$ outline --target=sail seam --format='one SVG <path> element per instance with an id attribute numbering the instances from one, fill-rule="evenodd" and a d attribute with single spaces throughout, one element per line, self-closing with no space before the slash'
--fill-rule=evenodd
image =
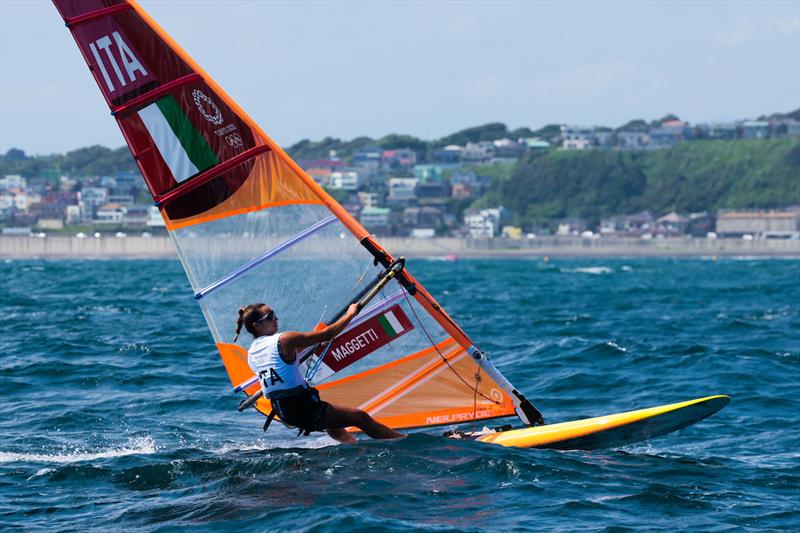
<path id="1" fill-rule="evenodd" d="M 195 81 L 202 81 L 202 77 L 196 73 L 191 73 L 175 79 L 136 97 L 121 105 L 112 107 L 111 114 L 117 116 L 125 114 L 151 103 L 160 97 L 179 87 Z"/>
<path id="2" fill-rule="evenodd" d="M 194 298 L 199 300 L 241 276 L 278 254 L 282 252 L 334 222 L 338 220 L 333 214 L 307 228 L 256 258 L 245 264 L 201 290 L 195 293 Z"/>
<path id="3" fill-rule="evenodd" d="M 65 26 L 70 27 L 101 17 L 122 11 L 135 10 L 130 4 L 120 4 L 118 5 L 110 6 L 69 18 L 65 18 Z"/>
<path id="4" fill-rule="evenodd" d="M 268 145 L 260 145 L 249 149 L 189 179 L 171 191 L 163 195 L 156 197 L 155 201 L 156 205 L 160 207 L 190 191 L 195 189 L 216 178 L 231 169 L 263 153 L 272 150 Z"/>
<path id="5" fill-rule="evenodd" d="M 437 376 L 444 372 L 447 368 L 441 360 L 436 360 L 439 364 L 425 375 L 421 376 L 418 380 L 399 390 L 392 391 L 392 395 L 390 397 L 383 399 L 375 405 L 369 408 L 369 413 L 373 415 L 378 412 L 395 403 L 407 395 Z M 456 363 L 466 356 L 466 352 L 462 353 L 451 358 L 452 363 Z"/>
<path id="6" fill-rule="evenodd" d="M 445 364 L 446 360 L 438 359 L 433 359 L 408 376 L 395 383 L 371 399 L 359 405 L 359 408 L 373 414 L 383 409 L 441 372 L 446 368 Z M 447 353 L 447 357 L 452 357 L 454 362 L 460 360 L 465 355 L 465 351 L 457 355 L 459 349 L 464 350 L 460 345 L 456 345 L 451 351 Z"/>
<path id="7" fill-rule="evenodd" d="M 279 207 L 290 205 L 319 205 L 319 202 L 312 200 L 282 200 L 284 201 L 271 202 L 249 207 L 230 210 L 216 213 L 211 215 L 197 216 L 191 216 L 184 219 L 176 219 L 180 222 L 173 222 L 168 219 L 165 222 L 165 226 L 169 231 L 173 231 L 237 215 L 245 214 L 270 208 Z"/>

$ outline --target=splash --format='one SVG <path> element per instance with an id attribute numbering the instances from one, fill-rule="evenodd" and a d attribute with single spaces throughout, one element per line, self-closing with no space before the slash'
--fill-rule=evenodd
<path id="1" fill-rule="evenodd" d="M 132 455 L 147 455 L 156 453 L 157 449 L 153 439 L 148 436 L 133 438 L 128 445 L 112 448 L 102 451 L 87 451 L 77 448 L 72 451 L 64 453 L 49 454 L 0 452 L 0 463 L 12 463 L 21 462 L 65 464 L 103 459 L 108 459 Z"/>

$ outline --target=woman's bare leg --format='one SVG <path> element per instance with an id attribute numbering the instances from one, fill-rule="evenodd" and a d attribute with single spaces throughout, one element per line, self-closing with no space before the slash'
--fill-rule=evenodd
<path id="1" fill-rule="evenodd" d="M 328 410 L 326 418 L 326 428 L 335 429 L 342 429 L 351 426 L 357 427 L 370 437 L 376 439 L 396 439 L 406 436 L 376 421 L 368 414 L 362 410 L 339 406 L 330 404 Z"/>
<path id="2" fill-rule="evenodd" d="M 329 436 L 335 440 L 339 442 L 349 444 L 357 442 L 357 439 L 350 434 L 345 429 L 341 428 L 342 429 L 327 429 L 326 431 Z"/>

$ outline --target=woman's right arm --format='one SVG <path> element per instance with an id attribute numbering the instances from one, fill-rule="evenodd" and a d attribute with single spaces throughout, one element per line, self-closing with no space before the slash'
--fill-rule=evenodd
<path id="1" fill-rule="evenodd" d="M 281 335 L 280 341 L 286 355 L 293 361 L 296 356 L 296 351 L 324 342 L 331 340 L 338 335 L 357 314 L 359 310 L 357 304 L 351 304 L 348 308 L 347 312 L 337 321 L 319 330 L 308 332 L 286 332 Z"/>

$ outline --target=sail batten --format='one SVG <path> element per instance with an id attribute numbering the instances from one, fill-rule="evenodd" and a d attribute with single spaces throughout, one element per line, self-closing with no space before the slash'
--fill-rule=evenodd
<path id="1" fill-rule="evenodd" d="M 112 106 L 111 114 L 114 116 L 122 116 L 126 113 L 137 111 L 173 90 L 187 84 L 202 80 L 201 76 L 195 73 L 191 73 L 180 77 L 164 84 L 159 87 L 130 100 L 124 104 L 117 106 Z"/>
<path id="2" fill-rule="evenodd" d="M 79 24 L 83 23 L 118 12 L 129 10 L 133 10 L 132 6 L 125 4 L 120 4 L 118 5 L 114 5 L 99 9 L 77 16 L 65 19 L 65 25 L 68 27 L 73 27 Z"/>
<path id="3" fill-rule="evenodd" d="M 321 322 L 328 323 L 395 260 L 365 228 L 292 160 L 162 28 L 133 0 L 53 0 L 65 21 L 78 21 L 69 28 L 131 150 L 172 238 L 235 391 L 253 394 L 259 384 L 248 364 L 246 335 L 232 342 L 236 312 L 243 304 L 266 301 L 292 329 L 309 331 Z M 393 427 L 415 427 L 480 420 L 513 415 L 519 400 L 513 387 L 480 351 L 473 351 L 473 342 L 411 273 L 405 270 L 329 345 L 304 353 L 306 369 L 317 369 L 313 381 L 326 401 L 364 409 Z M 268 415 L 269 401 L 260 399 L 254 407 Z"/>
<path id="4" fill-rule="evenodd" d="M 229 283 L 237 279 L 257 266 L 282 252 L 332 223 L 338 220 L 335 216 L 331 215 L 300 232 L 263 254 L 238 268 L 229 274 L 201 290 L 195 293 L 195 299 L 200 299 Z"/>

